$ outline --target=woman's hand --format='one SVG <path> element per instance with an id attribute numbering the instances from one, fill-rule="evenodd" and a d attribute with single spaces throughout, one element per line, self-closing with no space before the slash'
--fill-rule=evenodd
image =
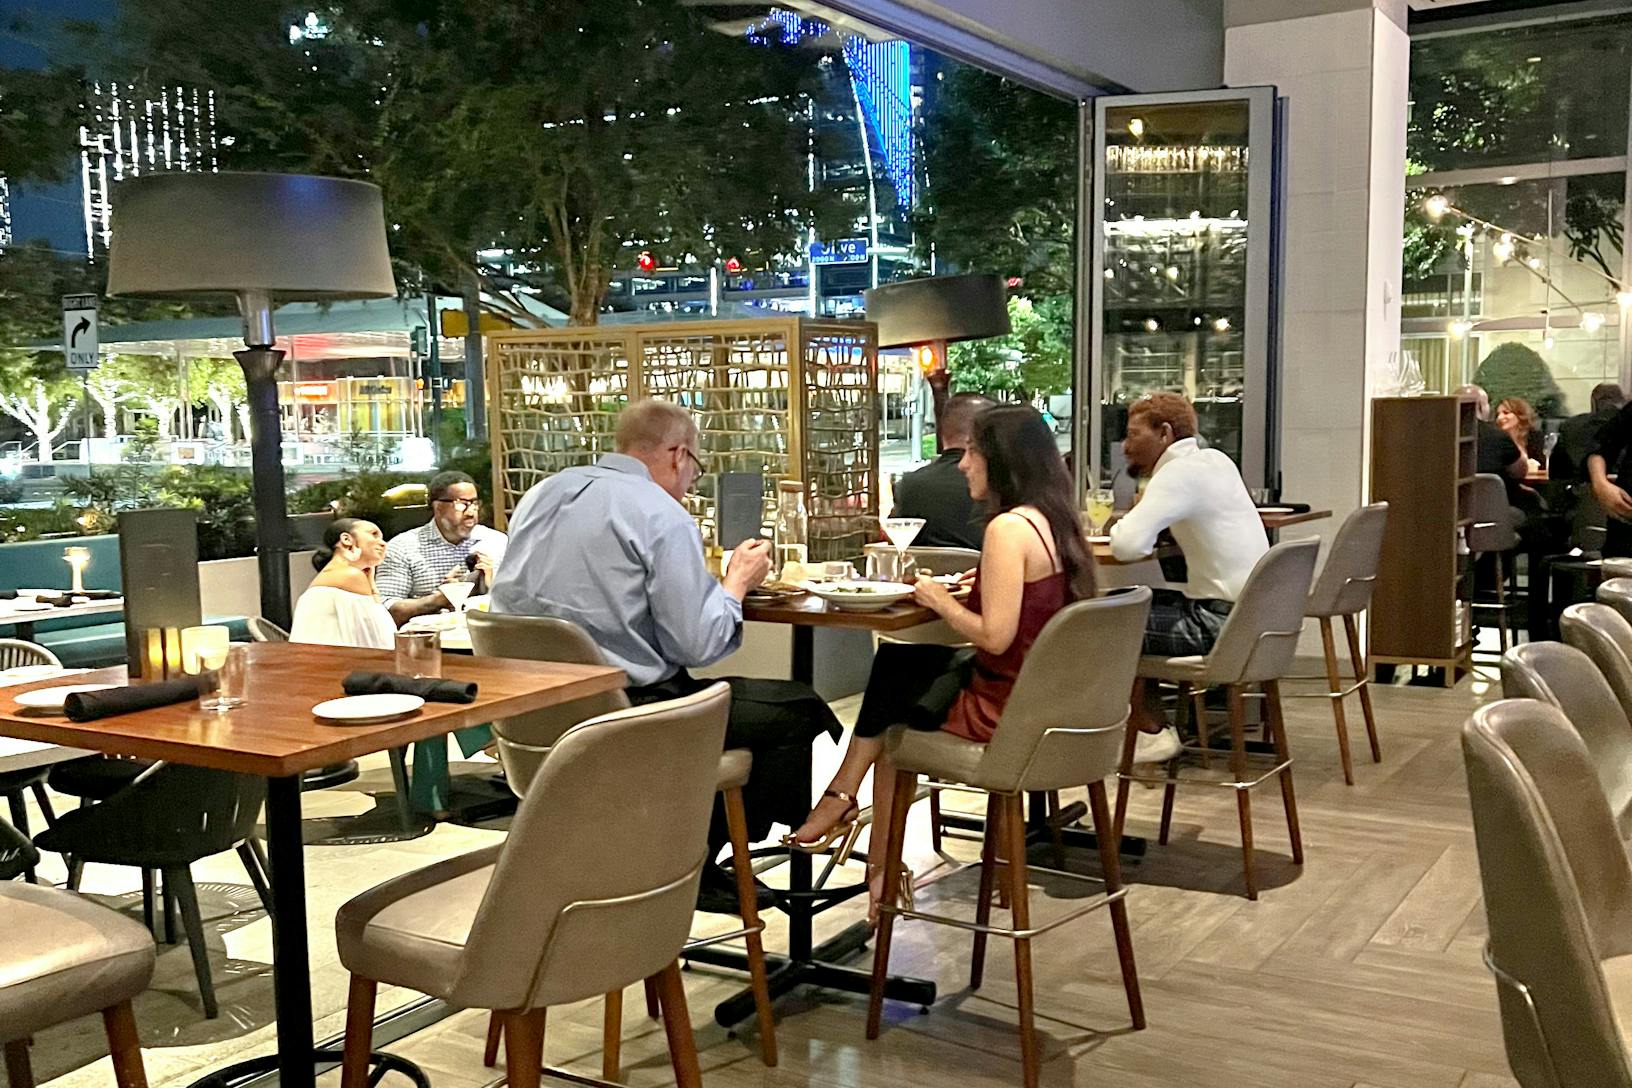
<path id="1" fill-rule="evenodd" d="M 943 617 L 949 608 L 955 603 L 948 588 L 928 577 L 920 576 L 915 579 L 913 597 L 917 603 L 932 610 Z"/>

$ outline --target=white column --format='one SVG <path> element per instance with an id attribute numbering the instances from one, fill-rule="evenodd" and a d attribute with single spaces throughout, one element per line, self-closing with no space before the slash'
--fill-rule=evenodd
<path id="1" fill-rule="evenodd" d="M 1348 513 L 1364 501 L 1369 453 L 1369 401 L 1373 379 L 1399 347 L 1408 55 L 1404 0 L 1308 0 L 1291 19 L 1280 0 L 1226 0 L 1225 73 L 1227 86 L 1275 85 L 1286 102 L 1285 252 L 1282 264 L 1281 461 L 1286 498 L 1333 510 L 1334 519 L 1305 527 L 1329 537 Z"/>

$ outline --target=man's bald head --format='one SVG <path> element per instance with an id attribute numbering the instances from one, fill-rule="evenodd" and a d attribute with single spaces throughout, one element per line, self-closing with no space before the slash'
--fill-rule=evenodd
<path id="1" fill-rule="evenodd" d="M 695 444 L 697 433 L 695 421 L 685 408 L 673 402 L 655 399 L 646 399 L 632 402 L 618 416 L 614 437 L 615 451 L 637 456 L 665 449 L 676 444 L 690 446 Z"/>

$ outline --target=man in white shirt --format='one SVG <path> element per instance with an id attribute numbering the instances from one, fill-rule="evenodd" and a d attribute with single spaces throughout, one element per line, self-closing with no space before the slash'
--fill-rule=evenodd
<path id="1" fill-rule="evenodd" d="M 376 588 L 398 626 L 419 615 L 441 612 L 451 606 L 439 588 L 446 581 L 466 579 L 470 572 L 469 557 L 474 556 L 474 565 L 490 589 L 508 542 L 507 534 L 478 523 L 481 511 L 475 483 L 467 473 L 446 470 L 432 477 L 426 488 L 433 519 L 420 528 L 397 535 L 389 541 L 384 558 L 376 572 Z"/>
<path id="2" fill-rule="evenodd" d="M 1142 652 L 1172 657 L 1208 654 L 1255 564 L 1269 548 L 1261 518 L 1233 462 L 1222 451 L 1202 448 L 1196 440 L 1197 418 L 1193 405 L 1180 394 L 1157 392 L 1131 404 L 1123 450 L 1130 468 L 1149 479 L 1140 500 L 1110 529 L 1112 555 L 1125 562 L 1150 556 L 1162 531 L 1167 529 L 1184 554 L 1188 575 L 1182 588 L 1155 590 Z M 1161 731 L 1160 724 L 1145 705 L 1142 682 L 1136 682 L 1133 704 L 1135 717 L 1147 734 Z M 1164 758 L 1159 751 L 1142 744 L 1140 762 L 1154 762 Z M 1177 738 L 1164 731 L 1162 750 L 1177 746 Z"/>

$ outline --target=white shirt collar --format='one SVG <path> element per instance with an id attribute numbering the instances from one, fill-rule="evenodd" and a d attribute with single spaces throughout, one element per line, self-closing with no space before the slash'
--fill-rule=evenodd
<path id="1" fill-rule="evenodd" d="M 1152 475 L 1161 470 L 1163 466 L 1170 462 L 1199 451 L 1200 447 L 1194 436 L 1174 441 L 1157 461 L 1152 471 Z"/>

